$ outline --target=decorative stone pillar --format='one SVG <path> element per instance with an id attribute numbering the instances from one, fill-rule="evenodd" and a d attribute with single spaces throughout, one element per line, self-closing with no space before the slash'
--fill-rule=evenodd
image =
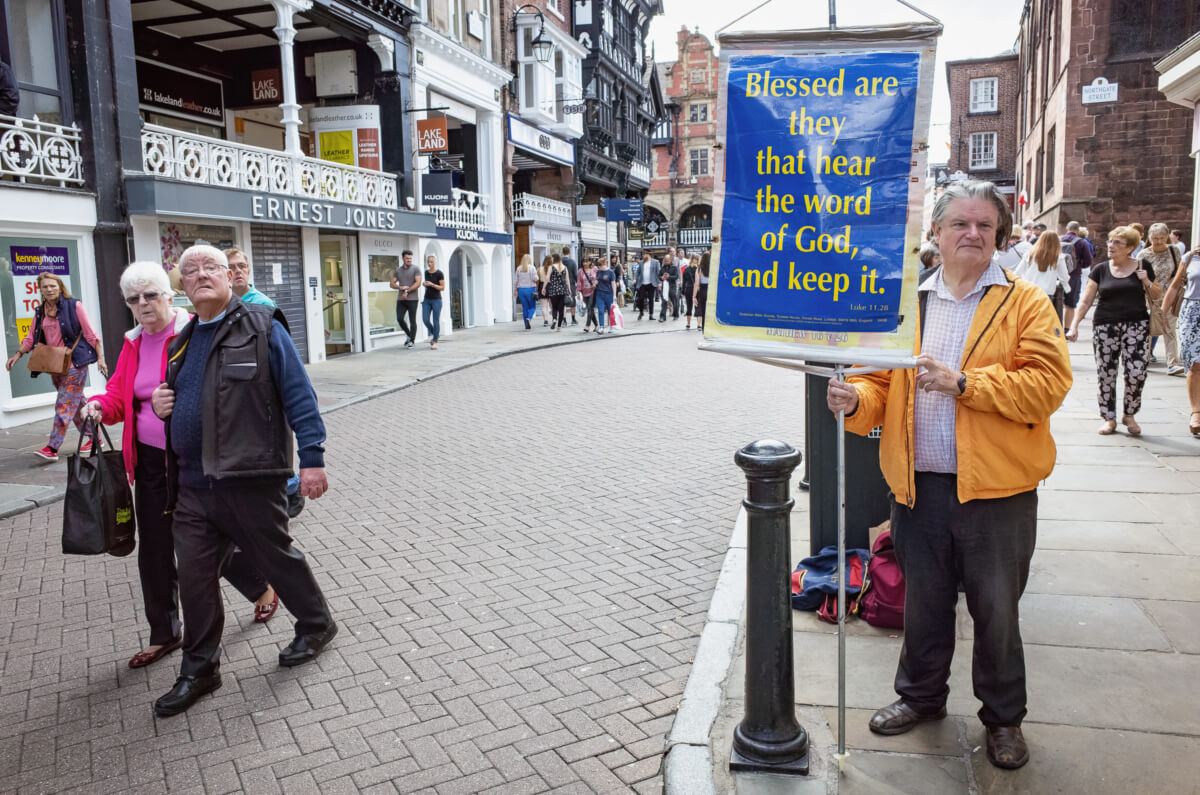
<path id="1" fill-rule="evenodd" d="M 298 157 L 304 154 L 300 146 L 299 128 L 300 122 L 299 112 L 300 106 L 296 100 L 294 45 L 296 30 L 293 19 L 295 13 L 309 10 L 312 6 L 312 0 L 270 0 L 276 14 L 276 23 L 274 31 L 279 41 L 281 58 L 281 71 L 283 87 L 283 102 L 280 106 L 283 113 L 282 121 L 285 128 L 285 152 Z"/>

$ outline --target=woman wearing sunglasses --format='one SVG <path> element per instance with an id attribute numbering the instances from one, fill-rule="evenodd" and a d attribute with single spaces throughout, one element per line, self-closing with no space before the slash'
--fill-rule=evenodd
<path id="1" fill-rule="evenodd" d="M 189 312 L 173 306 L 169 280 L 161 265 L 153 262 L 135 262 L 127 267 L 120 278 L 120 289 L 137 325 L 127 333 L 113 376 L 107 383 L 106 392 L 91 399 L 80 413 L 84 419 L 112 424 L 123 422 L 122 449 L 127 475 L 135 486 L 135 510 L 138 539 L 138 566 L 147 621 L 150 625 L 149 645 L 129 659 L 131 669 L 149 665 L 180 646 L 182 639 L 178 594 L 178 582 L 170 515 L 164 512 L 167 504 L 165 423 L 152 412 L 150 395 L 164 379 L 169 342 L 190 322 Z M 271 618 L 278 605 L 277 595 L 240 550 L 231 557 L 223 574 L 255 607 L 255 621 L 261 623 Z"/>

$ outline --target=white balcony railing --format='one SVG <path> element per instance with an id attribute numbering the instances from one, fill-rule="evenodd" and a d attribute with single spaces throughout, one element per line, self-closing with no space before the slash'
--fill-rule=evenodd
<path id="1" fill-rule="evenodd" d="M 712 229 L 710 228 L 687 228 L 678 230 L 678 244 L 681 246 L 711 246 L 712 240 Z"/>
<path id="2" fill-rule="evenodd" d="M 397 208 L 397 180 L 395 175 L 272 150 L 177 131 L 153 125 L 144 125 L 142 135 L 143 168 L 147 173 L 157 177 L 191 183 L 321 199 L 357 205 Z"/>
<path id="3" fill-rule="evenodd" d="M 84 182 L 81 167 L 80 145 L 81 135 L 79 128 L 73 125 L 68 127 L 40 121 L 35 115 L 31 120 L 0 114 L 0 177 L 23 183 L 63 187 L 82 186 Z"/>
<path id="4" fill-rule="evenodd" d="M 668 232 L 664 229 L 653 236 L 648 238 L 644 241 L 646 247 L 657 248 L 666 247 L 668 244 Z"/>
<path id="5" fill-rule="evenodd" d="M 516 194 L 513 203 L 513 219 L 518 222 L 529 221 L 546 223 L 564 226 L 572 226 L 572 205 L 567 203 L 528 193 Z"/>
<path id="6" fill-rule="evenodd" d="M 434 212 L 436 225 L 443 227 L 481 231 L 489 231 L 488 198 L 478 193 L 452 188 L 452 204 L 428 207 Z"/>

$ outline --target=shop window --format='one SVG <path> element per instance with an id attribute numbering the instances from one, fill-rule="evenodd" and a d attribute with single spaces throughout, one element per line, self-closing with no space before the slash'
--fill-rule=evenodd
<path id="1" fill-rule="evenodd" d="M 183 299 L 178 270 L 179 256 L 189 247 L 199 244 L 211 245 L 223 250 L 235 246 L 237 239 L 235 227 L 230 226 L 170 221 L 159 223 L 160 250 L 160 260 L 168 274 L 173 288 L 177 294 L 177 303 Z"/>
<path id="2" fill-rule="evenodd" d="M 0 237 L 0 267 L 6 275 L 0 282 L 0 313 L 5 319 L 3 335 L 6 356 L 13 354 L 31 329 L 39 300 L 37 275 L 45 270 L 56 273 L 66 284 L 72 296 L 82 298 L 81 264 L 77 238 Z M 55 388 L 49 377 L 31 378 L 24 362 L 7 373 L 11 398 L 20 398 L 43 394 L 53 395 Z M 93 316 L 92 322 L 95 327 L 99 325 Z"/>
<path id="3" fill-rule="evenodd" d="M 970 113 L 990 112 L 998 110 L 997 91 L 998 78 L 986 78 L 974 79 L 970 81 Z"/>
<path id="4" fill-rule="evenodd" d="M 389 283 L 396 270 L 400 265 L 400 257 L 396 255 L 383 255 L 373 254 L 368 256 L 369 285 L 367 290 L 368 334 L 373 337 L 398 333 L 396 310 L 397 291 L 390 288 Z"/>
<path id="5" fill-rule="evenodd" d="M 58 124 L 71 123 L 70 102 L 65 100 L 67 93 L 64 34 L 65 30 L 64 17 L 61 0 L 9 0 L 0 7 L 0 17 L 7 40 L 10 63 L 17 80 L 20 96 L 18 115 L 27 118 L 36 115 L 40 120 Z"/>
<path id="6" fill-rule="evenodd" d="M 983 133 L 971 133 L 969 140 L 969 170 L 983 170 L 996 168 L 996 132 L 985 132 Z"/>

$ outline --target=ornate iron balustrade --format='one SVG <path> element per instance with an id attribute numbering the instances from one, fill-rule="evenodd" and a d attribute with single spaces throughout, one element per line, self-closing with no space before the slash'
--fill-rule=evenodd
<path id="1" fill-rule="evenodd" d="M 81 130 L 73 125 L 69 127 L 40 121 L 35 115 L 32 120 L 0 114 L 0 176 L 22 183 L 63 187 L 82 187 L 84 183 L 80 150 Z"/>
<path id="2" fill-rule="evenodd" d="M 327 161 L 181 132 L 153 125 L 144 125 L 142 136 L 143 169 L 150 175 L 183 182 L 327 200 L 357 205 L 397 209 L 397 178 L 394 174 L 333 163 Z"/>
<path id="3" fill-rule="evenodd" d="M 529 193 L 516 194 L 513 203 L 513 215 L 514 221 L 527 221 L 540 222 L 568 226 L 572 224 L 572 208 L 570 204 Z"/>
<path id="4" fill-rule="evenodd" d="M 436 225 L 443 227 L 481 231 L 490 231 L 489 222 L 488 198 L 478 193 L 452 188 L 452 203 L 448 205 L 433 206 L 426 208 L 433 211 Z"/>

